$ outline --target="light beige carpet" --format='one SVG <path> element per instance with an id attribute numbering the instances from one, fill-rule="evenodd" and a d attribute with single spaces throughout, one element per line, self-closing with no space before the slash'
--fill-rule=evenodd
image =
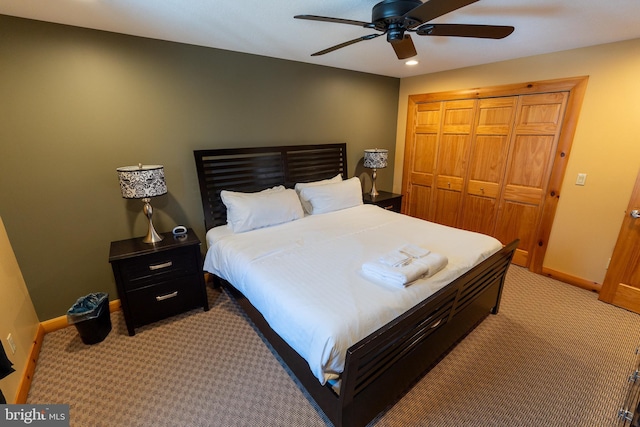
<path id="1" fill-rule="evenodd" d="M 392 407 L 370 423 L 376 426 L 614 426 L 617 421 L 617 412 L 622 403 L 636 356 L 634 352 L 640 341 L 640 316 L 598 301 L 596 294 L 512 267 L 508 275 L 500 313 L 489 317 L 481 324 Z M 209 289 L 210 311 L 195 310 L 139 329 L 134 337 L 128 337 L 121 313 L 112 313 L 113 330 L 103 343 L 92 346 L 83 345 L 74 327 L 48 334 L 45 338 L 27 403 L 66 403 L 71 404 L 71 426 L 325 426 L 329 423 L 298 385 L 234 302 L 223 292 Z"/>

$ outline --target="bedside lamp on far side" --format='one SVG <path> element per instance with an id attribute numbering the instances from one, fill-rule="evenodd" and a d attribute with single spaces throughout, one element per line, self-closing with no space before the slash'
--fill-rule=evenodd
<path id="1" fill-rule="evenodd" d="M 140 164 L 137 166 L 128 166 L 117 168 L 121 189 L 122 197 L 129 199 L 140 199 L 144 202 L 143 211 L 148 219 L 148 230 L 147 235 L 143 238 L 143 242 L 152 244 L 163 240 L 163 237 L 158 234 L 154 228 L 152 221 L 153 210 L 150 203 L 151 197 L 159 196 L 167 193 L 167 189 L 162 165 L 144 165 Z"/>
<path id="2" fill-rule="evenodd" d="M 364 167 L 373 169 L 372 180 L 372 188 L 370 194 L 372 198 L 374 198 L 379 195 L 375 185 L 377 174 L 377 169 L 379 169 L 387 167 L 388 153 L 388 149 L 379 149 L 365 149 L 364 156 Z"/>

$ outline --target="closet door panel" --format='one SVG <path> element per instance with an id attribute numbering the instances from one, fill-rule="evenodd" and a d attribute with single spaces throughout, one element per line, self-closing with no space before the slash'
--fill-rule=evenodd
<path id="1" fill-rule="evenodd" d="M 499 183 L 502 179 L 507 151 L 509 142 L 507 136 L 509 135 L 483 135 L 479 134 L 474 140 L 470 164 L 470 170 L 469 177 L 473 180 L 491 183 Z"/>
<path id="2" fill-rule="evenodd" d="M 565 109 L 567 92 L 558 92 L 556 93 L 547 93 L 543 94 L 522 96 L 522 100 L 519 113 L 517 117 L 516 126 L 517 133 L 536 134 L 555 134 L 560 128 Z"/>
<path id="3" fill-rule="evenodd" d="M 438 144 L 442 113 L 442 101 L 415 105 L 414 120 L 414 127 L 410 143 L 405 150 L 406 155 L 409 159 L 409 170 L 405 172 L 405 178 L 408 182 L 406 194 L 404 201 L 405 210 L 409 215 L 424 219 L 432 220 L 431 208 Z"/>
<path id="4" fill-rule="evenodd" d="M 469 180 L 467 187 L 467 195 L 474 195 L 483 197 L 487 197 L 495 199 L 499 196 L 501 188 L 498 183 L 494 183 L 485 181 Z"/>
<path id="5" fill-rule="evenodd" d="M 441 138 L 438 155 L 437 164 L 437 174 L 440 176 L 462 177 L 466 166 L 466 157 L 469 144 L 469 134 L 444 134 Z"/>
<path id="6" fill-rule="evenodd" d="M 431 200 L 431 194 L 432 188 L 428 186 L 412 183 L 410 189 L 411 196 L 407 205 L 408 215 L 423 219 L 428 220 L 427 215 Z"/>
<path id="7" fill-rule="evenodd" d="M 461 221 L 461 228 L 485 234 L 492 235 L 494 230 L 495 221 L 496 201 L 495 197 L 485 197 L 467 194 L 464 204 L 464 209 Z"/>
<path id="8" fill-rule="evenodd" d="M 414 152 L 414 158 L 412 172 L 417 175 L 422 174 L 433 176 L 437 149 L 437 134 L 416 134 L 413 152 Z"/>
<path id="9" fill-rule="evenodd" d="M 434 174 L 434 170 L 436 161 L 437 143 L 437 134 L 416 134 L 414 140 L 412 170 L 410 177 L 410 181 L 408 203 L 409 214 L 422 219 L 432 219 L 430 212 L 430 208 L 433 190 Z"/>
<path id="10" fill-rule="evenodd" d="M 540 188 L 546 184 L 547 178 L 545 173 L 549 166 L 552 160 L 550 154 L 553 147 L 555 139 L 554 135 L 518 135 L 515 139 L 512 150 L 513 151 L 512 166 L 509 171 L 509 175 L 506 180 L 511 184 Z"/>
<path id="11" fill-rule="evenodd" d="M 501 193 L 506 161 L 509 148 L 509 140 L 514 119 L 517 97 L 505 97 L 479 100 L 469 163 L 468 181 L 464 195 L 463 206 L 460 224 L 461 228 L 493 235 L 497 215 L 498 199 Z M 484 215 L 482 219 L 476 218 L 480 214 Z"/>
<path id="12" fill-rule="evenodd" d="M 437 178 L 437 185 L 436 183 L 437 188 L 443 190 L 448 191 L 461 192 L 463 185 L 463 177 L 449 176 L 439 175 Z"/>
<path id="13" fill-rule="evenodd" d="M 499 223 L 495 237 L 502 242 L 510 242 L 517 238 L 520 238 L 520 245 L 515 254 L 513 260 L 515 264 L 524 266 L 528 265 L 529 259 L 529 250 L 535 242 L 535 235 L 537 228 L 539 209 L 537 205 L 523 203 L 519 203 L 514 201 L 505 201 L 502 207 Z"/>
<path id="14" fill-rule="evenodd" d="M 530 259 L 529 255 L 536 243 L 534 238 L 541 216 L 555 152 L 560 132 L 567 96 L 566 92 L 520 96 L 518 104 L 509 153 L 506 164 L 506 170 L 496 224 L 495 237 L 504 243 L 519 237 L 520 244 L 513 262 L 528 267 Z"/>
<path id="15" fill-rule="evenodd" d="M 503 200 L 524 203 L 532 205 L 538 205 L 543 197 L 543 193 L 541 189 L 537 188 L 528 187 L 515 185 L 507 185 L 504 189 L 503 196 Z"/>
<path id="16" fill-rule="evenodd" d="M 434 215 L 433 221 L 447 226 L 456 227 L 458 226 L 458 208 L 460 205 L 461 195 L 460 191 L 447 190 L 438 188 L 436 192 Z"/>
<path id="17" fill-rule="evenodd" d="M 422 134 L 428 133 L 431 134 L 437 134 L 439 131 L 441 123 L 441 102 L 432 102 L 428 103 L 424 103 L 416 105 L 415 126 L 415 133 Z"/>
<path id="18" fill-rule="evenodd" d="M 436 170 L 436 188 L 432 205 L 431 217 L 436 222 L 455 227 L 459 226 L 459 218 L 462 205 L 462 192 L 467 171 L 471 137 L 476 104 L 476 100 L 463 100 L 461 101 L 450 101 L 444 102 L 442 124 L 437 153 Z"/>

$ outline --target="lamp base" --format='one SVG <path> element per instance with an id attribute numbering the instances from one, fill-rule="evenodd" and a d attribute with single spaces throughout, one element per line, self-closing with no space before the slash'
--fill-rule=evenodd
<path id="1" fill-rule="evenodd" d="M 369 193 L 372 199 L 378 196 L 379 194 L 376 188 L 375 182 L 376 180 L 377 175 L 377 171 L 374 167 L 372 175 L 372 187 L 370 193 Z"/>
<path id="2" fill-rule="evenodd" d="M 150 204 L 150 200 L 151 199 L 147 198 L 142 199 L 144 203 L 143 210 L 148 219 L 148 230 L 147 235 L 141 240 L 145 243 L 151 244 L 159 242 L 163 240 L 163 237 L 158 234 L 155 229 L 153 225 L 152 219 L 153 209 Z"/>
<path id="3" fill-rule="evenodd" d="M 146 243 L 151 244 L 159 242 L 163 240 L 163 237 L 158 234 L 154 228 L 152 223 L 150 220 L 149 225 L 149 229 L 146 236 L 143 238 L 143 242 Z"/>

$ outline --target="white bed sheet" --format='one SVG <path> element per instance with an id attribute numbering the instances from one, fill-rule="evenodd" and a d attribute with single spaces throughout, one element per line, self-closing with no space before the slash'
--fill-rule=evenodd
<path id="1" fill-rule="evenodd" d="M 260 311 L 271 327 L 308 362 L 311 370 L 321 383 L 338 378 L 343 369 L 346 351 L 350 346 L 392 320 L 499 250 L 502 246 L 498 240 L 488 236 L 448 227 L 388 211 L 373 205 L 363 205 L 321 215 L 313 215 L 288 223 L 238 234 L 231 233 L 226 226 L 216 227 L 207 233 L 208 252 L 205 258 L 204 269 L 232 283 Z M 411 243 L 448 257 L 448 265 L 430 279 L 421 279 L 404 288 L 372 282 L 361 274 L 361 265 L 407 243 Z"/>

